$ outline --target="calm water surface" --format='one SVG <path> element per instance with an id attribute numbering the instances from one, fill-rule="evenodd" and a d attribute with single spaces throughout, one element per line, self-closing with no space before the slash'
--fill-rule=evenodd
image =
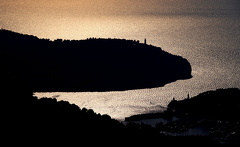
<path id="1" fill-rule="evenodd" d="M 193 78 L 186 80 L 180 80 L 162 87 L 149 89 L 122 91 L 104 92 L 50 93 L 35 93 L 39 98 L 44 97 L 50 97 L 68 101 L 76 104 L 81 108 L 85 107 L 89 109 L 93 109 L 96 113 L 107 114 L 114 118 L 121 120 L 130 115 L 163 110 L 172 98 L 181 99 L 187 97 L 187 94 L 194 96 L 207 90 L 213 90 L 220 88 L 240 87 L 240 15 L 240 0 L 234 0 L 155 0 L 123 1 L 109 0 L 109 5 L 103 5 L 107 0 L 100 0 L 96 1 L 90 5 L 85 1 L 70 0 L 68 4 L 64 0 L 54 1 L 46 1 L 46 4 L 30 0 L 24 0 L 25 4 L 20 1 L 5 1 L 0 4 L 0 27 L 23 33 L 34 35 L 40 38 L 47 38 L 54 39 L 58 38 L 67 39 L 85 39 L 89 37 L 116 38 L 123 38 L 143 41 L 147 37 L 147 43 L 160 47 L 164 50 L 173 54 L 181 56 L 189 60 L 192 66 L 192 72 Z M 57 5 L 52 4 L 58 1 Z M 90 8 L 84 6 L 89 6 Z"/>
<path id="2" fill-rule="evenodd" d="M 127 32 L 126 36 L 136 38 L 140 35 L 147 38 L 148 41 L 153 45 L 161 47 L 164 50 L 174 54 L 182 56 L 187 59 L 188 59 L 192 66 L 192 72 L 193 78 L 186 80 L 180 80 L 162 87 L 149 89 L 133 90 L 117 92 L 95 92 L 61 93 L 35 93 L 39 97 L 54 97 L 60 100 L 66 100 L 77 105 L 91 109 L 98 113 L 110 115 L 112 118 L 121 119 L 130 115 L 155 111 L 163 110 L 172 98 L 181 99 L 186 98 L 188 93 L 192 96 L 196 95 L 207 90 L 214 90 L 218 88 L 225 88 L 236 87 L 240 88 L 239 76 L 240 70 L 240 21 L 239 17 L 235 17 L 213 16 L 209 17 L 195 16 L 172 17 L 150 17 L 132 18 L 135 23 L 139 24 L 140 30 L 136 31 Z"/>

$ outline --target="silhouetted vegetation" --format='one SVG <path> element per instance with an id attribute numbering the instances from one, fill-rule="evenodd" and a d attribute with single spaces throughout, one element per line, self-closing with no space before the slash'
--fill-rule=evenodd
<path id="1" fill-rule="evenodd" d="M 143 132 L 139 126 L 136 130 L 127 125 L 127 126 L 105 114 L 101 115 L 94 112 L 93 110 L 79 107 L 66 101 L 58 101 L 54 98 L 45 98 L 37 99 L 33 94 L 31 87 L 15 74 L 17 73 L 5 72 L 6 70 L 2 68 L 1 77 L 1 131 L 3 140 L 11 140 L 7 143 L 13 143 L 19 145 L 37 144 L 50 145 L 61 145 L 64 143 L 72 144 L 81 143 L 88 143 L 93 145 L 97 143 L 100 144 L 106 144 L 110 141 L 121 141 L 125 143 L 129 140 L 134 140 L 136 136 L 145 134 L 146 133 L 153 134 L 151 130 Z"/>
<path id="2" fill-rule="evenodd" d="M 233 119 L 240 120 L 240 116 L 236 115 L 237 112 L 240 112 L 240 90 L 236 88 L 230 88 L 228 89 L 218 89 L 214 91 L 210 91 L 204 92 L 192 98 L 185 98 L 187 99 L 176 101 L 178 100 L 173 100 L 168 104 L 168 108 L 170 108 L 173 112 L 174 110 L 174 115 L 179 116 L 185 116 L 187 115 L 193 117 L 193 116 L 198 117 L 210 118 L 223 119 Z"/>
<path id="3" fill-rule="evenodd" d="M 164 51 L 160 48 L 145 44 L 135 40 L 116 39 L 90 38 L 83 40 L 67 40 L 57 39 L 53 41 L 46 39 L 40 39 L 34 36 L 21 34 L 6 30 L 0 30 L 0 44 L 1 52 L 0 50 L 1 62 L 5 63 L 9 71 L 18 72 L 25 81 L 30 83 L 34 91 L 39 92 L 43 92 L 70 91 L 74 92 L 79 91 L 103 91 L 136 89 L 156 87 L 164 86 L 166 84 L 181 79 L 186 79 L 191 78 L 191 65 L 187 60 L 179 56 L 173 55 Z"/>
<path id="4" fill-rule="evenodd" d="M 114 119 L 107 115 L 96 114 L 93 110 L 79 107 L 66 101 L 58 101 L 54 98 L 44 98 L 38 99 L 32 95 L 33 93 L 28 88 L 23 81 L 16 79 L 18 78 L 1 73 L 1 77 L 4 76 L 2 84 L 5 85 L 1 94 L 1 114 L 2 125 L 1 123 L 2 130 L 1 132 L 3 136 L 2 138 L 4 141 L 9 140 L 8 145 L 14 144 L 15 145 L 30 145 L 34 144 L 43 145 L 51 145 L 55 146 L 60 145 L 74 146 L 79 144 L 96 145 L 109 145 L 113 144 L 124 145 L 154 145 L 158 144 L 167 145 L 193 145 L 197 142 L 202 145 L 218 145 L 208 138 L 200 136 L 190 136 L 185 138 L 168 136 L 160 133 L 157 129 L 145 124 L 129 123 L 125 124 Z"/>
<path id="5" fill-rule="evenodd" d="M 229 91 L 217 90 L 217 94 L 214 92 L 208 92 L 201 94 L 195 98 L 179 101 L 173 101 L 169 104 L 169 108 L 165 113 L 151 115 L 155 117 L 171 117 L 176 116 L 180 118 L 179 121 L 167 124 L 159 124 L 155 127 L 145 124 L 140 124 L 132 122 L 125 124 L 105 114 L 98 114 L 91 109 L 81 108 L 66 101 L 58 101 L 54 98 L 44 98 L 38 99 L 32 95 L 34 91 L 86 91 L 122 90 L 127 89 L 160 86 L 178 79 L 191 78 L 191 67 L 187 60 L 181 57 L 172 55 L 156 47 L 140 43 L 136 41 L 116 39 L 98 39 L 92 38 L 85 40 L 77 41 L 60 39 L 53 41 L 42 39 L 32 36 L 20 34 L 5 30 L 0 30 L 0 36 L 1 41 L 0 64 L 1 70 L 0 74 L 1 82 L 1 124 L 2 142 L 9 146 L 13 145 L 24 146 L 29 145 L 34 146 L 38 145 L 51 146 L 68 145 L 66 146 L 87 145 L 135 145 L 167 145 L 171 146 L 176 145 L 220 145 L 219 141 L 226 133 L 231 133 L 226 142 L 232 145 L 240 142 L 236 141 L 239 137 L 239 118 L 229 114 L 239 111 L 239 104 L 237 100 L 239 97 L 239 89 L 233 89 Z M 184 126 L 203 125 L 207 127 L 217 126 L 214 131 L 222 129 L 229 130 L 224 132 L 213 132 L 215 139 L 208 136 L 172 136 L 164 132 L 182 129 Z M 199 104 L 204 105 L 209 102 L 201 114 Z M 227 112 L 220 110 L 227 107 Z M 215 115 L 219 112 L 225 115 Z M 194 108 L 189 105 L 197 106 Z M 210 112 L 213 107 L 214 111 Z M 200 122 L 198 118 L 202 118 Z"/>
<path id="6" fill-rule="evenodd" d="M 170 120 L 166 123 L 160 122 L 156 124 L 156 128 L 161 132 L 165 134 L 171 135 L 182 136 L 187 136 L 189 130 L 199 129 L 200 130 L 205 130 L 202 135 L 206 136 L 211 139 L 224 145 L 240 145 L 240 140 L 239 142 L 240 134 L 240 117 L 238 113 L 240 112 L 240 90 L 236 88 L 230 88 L 226 89 L 219 89 L 212 91 L 207 91 L 200 94 L 191 98 L 189 97 L 182 100 L 177 100 L 173 99 L 168 105 L 168 107 L 166 111 L 158 113 L 142 114 L 132 116 L 125 119 L 126 121 L 133 122 L 146 119 L 160 118 Z M 201 135 L 195 132 L 195 134 Z"/>
<path id="7" fill-rule="evenodd" d="M 179 123 L 175 124 L 159 125 L 156 128 L 146 124 L 130 123 L 125 124 L 114 119 L 107 115 L 97 114 L 93 110 L 79 107 L 66 101 L 58 101 L 54 98 L 46 98 L 38 99 L 32 95 L 33 93 L 30 85 L 20 78 L 17 73 L 8 72 L 2 67 L 1 78 L 1 115 L 3 140 L 14 140 L 9 144 L 27 145 L 31 145 L 32 143 L 40 145 L 61 145 L 65 143 L 69 146 L 81 143 L 88 143 L 88 145 L 108 145 L 110 141 L 117 142 L 118 145 L 154 145 L 158 144 L 167 145 L 195 145 L 196 143 L 200 145 L 220 145 L 214 140 L 205 136 L 194 136 L 176 137 L 163 133 L 163 131 L 169 131 L 165 128 L 180 127 Z M 231 121 L 231 125 L 230 126 L 235 123 Z"/>

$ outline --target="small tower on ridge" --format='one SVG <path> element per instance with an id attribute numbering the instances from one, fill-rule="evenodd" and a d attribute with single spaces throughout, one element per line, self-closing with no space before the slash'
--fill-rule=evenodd
<path id="1" fill-rule="evenodd" d="M 145 37 L 144 42 L 144 44 L 147 44 L 147 41 Z"/>

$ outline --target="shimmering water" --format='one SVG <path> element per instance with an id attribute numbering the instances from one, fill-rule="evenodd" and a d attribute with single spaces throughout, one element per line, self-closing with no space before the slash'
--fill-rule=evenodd
<path id="1" fill-rule="evenodd" d="M 175 54 L 180 55 L 189 60 L 192 66 L 192 70 L 193 78 L 188 80 L 180 80 L 178 81 L 159 88 L 136 90 L 132 90 L 120 92 L 113 92 L 73 93 L 37 93 L 37 97 L 55 97 L 59 100 L 66 100 L 79 106 L 93 109 L 95 112 L 109 115 L 113 118 L 120 119 L 135 114 L 145 113 L 151 111 L 163 110 L 163 109 L 174 96 L 177 99 L 186 98 L 188 93 L 193 96 L 208 90 L 214 90 L 218 88 L 225 88 L 236 87 L 240 88 L 239 76 L 240 70 L 240 19 L 237 17 L 217 17 L 219 16 L 205 17 L 182 16 L 180 17 L 162 17 L 144 18 L 147 21 L 152 23 L 145 25 L 143 32 L 139 31 L 139 32 L 132 31 L 132 36 L 142 34 L 154 45 L 162 47 L 162 49 Z M 138 21 L 137 17 L 133 19 L 137 22 L 142 25 L 143 18 Z"/>
<path id="2" fill-rule="evenodd" d="M 213 90 L 220 88 L 240 87 L 240 16 L 240 0 L 160 0 L 118 1 L 110 0 L 108 5 L 103 5 L 100 1 L 106 3 L 106 0 L 100 0 L 93 4 L 94 8 L 89 10 L 76 0 L 71 0 L 71 2 L 62 4 L 63 0 L 56 1 L 58 5 L 50 5 L 50 1 L 45 1 L 47 4 L 34 5 L 33 0 L 22 0 L 29 2 L 25 4 L 17 0 L 18 1 L 6 1 L 0 4 L 1 11 L 0 18 L 0 23 L 1 27 L 15 31 L 28 34 L 35 35 L 41 38 L 47 38 L 54 39 L 58 38 L 69 39 L 84 39 L 90 37 L 119 38 L 134 39 L 142 41 L 147 37 L 147 43 L 160 47 L 164 50 L 173 54 L 179 55 L 189 60 L 192 66 L 192 72 L 193 78 L 188 80 L 181 80 L 167 85 L 163 87 L 148 89 L 113 92 L 53 93 L 35 93 L 39 98 L 44 97 L 54 97 L 60 100 L 66 100 L 77 105 L 81 108 L 85 107 L 94 110 L 96 113 L 107 114 L 113 118 L 120 119 L 135 114 L 163 110 L 172 98 L 181 99 L 187 97 L 188 92 L 191 97 L 207 90 Z M 13 5 L 14 2 L 20 2 Z M 19 7 L 15 8 L 16 4 Z M 122 4 L 115 4 L 117 2 Z"/>

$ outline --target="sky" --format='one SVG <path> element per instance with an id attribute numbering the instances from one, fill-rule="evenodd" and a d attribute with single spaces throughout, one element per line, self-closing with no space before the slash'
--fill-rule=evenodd
<path id="1" fill-rule="evenodd" d="M 130 19 L 122 19 L 125 17 L 141 17 L 164 16 L 197 15 L 201 16 L 205 15 L 224 14 L 225 12 L 229 13 L 240 14 L 240 4 L 239 0 L 120 0 L 122 1 L 116 0 L 0 0 L 0 28 L 8 29 L 22 33 L 29 33 L 33 35 L 37 35 L 44 38 L 48 37 L 56 38 L 57 36 L 64 37 L 63 33 L 68 33 L 66 32 L 57 31 L 57 29 L 68 29 L 81 31 L 89 28 L 87 27 L 95 27 L 94 24 L 98 24 L 97 27 L 101 28 L 109 26 L 107 24 L 117 25 L 115 27 L 120 27 Z M 46 35 L 46 31 L 53 34 L 56 36 Z M 98 30 L 94 29 L 88 33 L 91 33 Z M 228 11 L 226 10 L 234 10 L 234 12 Z M 82 27 L 81 29 L 76 26 Z M 71 33 L 75 33 L 72 30 Z"/>
<path id="2" fill-rule="evenodd" d="M 235 5 L 238 0 L 120 0 L 122 1 L 116 0 L 1 0 L 0 9 L 1 7 L 1 13 L 4 14 L 8 13 L 13 14 L 28 14 L 33 13 L 32 14 L 41 12 L 45 14 L 47 11 L 51 15 L 58 13 L 65 15 L 69 15 L 70 14 L 74 16 L 77 15 L 117 15 L 122 14 L 120 15 L 127 14 L 127 15 L 134 14 L 151 14 L 162 13 L 162 14 L 166 13 L 170 14 L 177 13 L 183 13 L 183 9 L 187 13 L 192 13 L 198 11 L 210 11 L 216 9 L 228 9 L 228 7 L 238 6 L 240 5 Z M 236 1 L 233 6 L 231 1 Z"/>
<path id="3" fill-rule="evenodd" d="M 193 81 L 186 82 L 184 81 L 171 86 L 162 91 L 147 92 L 146 95 L 138 91 L 130 100 L 135 104 L 135 96 L 138 103 L 140 97 L 148 103 L 147 98 L 153 100 L 160 95 L 163 97 L 181 96 L 186 94 L 192 88 L 192 93 L 198 93 L 202 90 L 210 89 L 216 85 L 226 87 L 232 84 L 238 86 L 237 79 L 239 76 L 239 71 L 234 68 L 239 66 L 239 36 L 240 0 L 0 0 L 0 28 L 6 29 L 25 34 L 33 35 L 42 38 L 55 39 L 59 38 L 64 39 L 85 39 L 89 37 L 121 38 L 139 40 L 143 42 L 144 38 L 147 38 L 147 43 L 161 47 L 168 52 L 186 57 L 193 66 L 193 72 L 194 76 Z M 101 106 L 100 100 L 97 95 L 97 103 Z M 105 109 L 101 107 L 100 109 L 94 108 L 98 111 Z M 86 103 L 91 105 L 88 99 Z M 115 108 L 116 104 L 114 100 L 113 103 Z M 189 52 L 190 49 L 195 52 Z M 129 100 L 126 105 L 129 106 Z M 105 107 L 105 99 L 103 105 Z M 111 104 L 109 108 L 113 108 Z M 126 97 L 129 97 L 128 92 Z M 127 111 L 129 110 L 122 107 Z"/>

